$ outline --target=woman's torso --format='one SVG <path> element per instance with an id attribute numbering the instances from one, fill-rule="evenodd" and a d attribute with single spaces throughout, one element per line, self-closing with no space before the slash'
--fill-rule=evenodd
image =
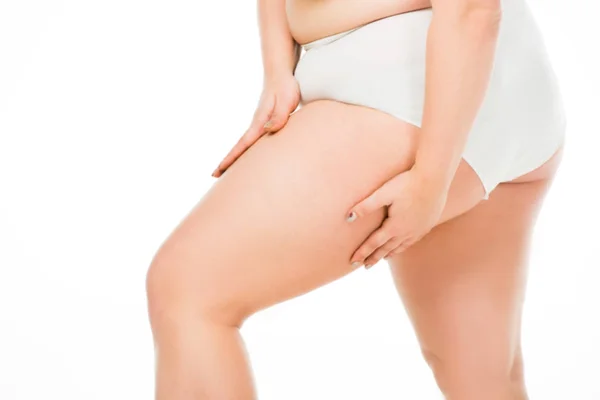
<path id="1" fill-rule="evenodd" d="M 368 1 L 362 0 L 286 0 L 287 17 L 291 33 L 298 43 L 303 44 L 337 33 L 345 31 L 372 21 L 392 15 L 431 7 L 430 0 L 372 0 Z"/>

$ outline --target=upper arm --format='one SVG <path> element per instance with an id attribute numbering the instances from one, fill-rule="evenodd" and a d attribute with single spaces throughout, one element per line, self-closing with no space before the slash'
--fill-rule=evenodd
<path id="1" fill-rule="evenodd" d="M 463 16 L 473 12 L 482 13 L 498 16 L 501 14 L 502 7 L 501 6 L 502 0 L 431 0 L 432 9 L 436 12 L 450 15 Z"/>

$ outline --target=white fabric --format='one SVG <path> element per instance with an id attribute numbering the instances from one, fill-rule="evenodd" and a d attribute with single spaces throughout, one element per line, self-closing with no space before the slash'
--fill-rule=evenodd
<path id="1" fill-rule="evenodd" d="M 479 176 L 485 189 L 485 200 L 499 182 L 511 180 L 538 167 L 551 157 L 564 140 L 566 120 L 561 96 L 554 72 L 550 64 L 541 33 L 528 5 L 522 0 L 505 0 L 494 64 L 487 92 L 468 137 L 463 157 Z M 431 8 L 391 16 L 303 45 L 304 53 L 294 70 L 301 90 L 301 105 L 317 99 L 331 99 L 381 110 L 420 128 L 424 101 L 426 36 L 432 13 Z"/>

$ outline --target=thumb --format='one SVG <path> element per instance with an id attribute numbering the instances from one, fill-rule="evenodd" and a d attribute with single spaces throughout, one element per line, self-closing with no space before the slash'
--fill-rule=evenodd
<path id="1" fill-rule="evenodd" d="M 265 125 L 270 119 L 274 109 L 275 105 L 275 101 L 274 97 L 272 97 L 260 104 L 260 105 L 256 112 L 249 128 L 253 133 L 258 134 L 264 133 L 268 129 Z"/>
<path id="2" fill-rule="evenodd" d="M 289 117 L 289 113 L 287 113 L 283 103 L 279 101 L 278 102 L 276 97 L 275 104 L 272 114 L 264 126 L 267 132 L 274 133 L 278 131 L 285 126 Z"/>
<path id="3" fill-rule="evenodd" d="M 284 127 L 290 117 L 285 114 L 275 113 L 277 114 L 273 114 L 269 120 L 265 125 L 265 127 L 266 131 L 270 134 L 274 134 L 275 133 Z"/>
<path id="4" fill-rule="evenodd" d="M 346 219 L 348 222 L 352 222 L 358 218 L 365 216 L 385 206 L 390 205 L 392 201 L 388 193 L 388 188 L 386 184 L 384 184 L 370 195 L 355 205 L 347 214 Z"/>

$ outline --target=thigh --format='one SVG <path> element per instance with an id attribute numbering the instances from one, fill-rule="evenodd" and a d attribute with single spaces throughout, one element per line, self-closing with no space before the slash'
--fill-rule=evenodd
<path id="1" fill-rule="evenodd" d="M 351 272 L 350 257 L 366 237 L 380 225 L 385 215 L 384 208 L 351 224 L 346 223 L 345 214 L 349 208 L 395 175 L 408 169 L 414 161 L 418 128 L 377 110 L 338 102 L 321 100 L 309 103 L 293 114 L 284 128 L 274 135 L 262 137 L 252 146 L 216 181 L 199 202 L 167 238 L 155 256 L 148 275 L 150 286 L 160 285 L 161 294 L 186 307 L 202 307 L 202 311 L 230 323 L 240 324 L 245 317 L 263 308 L 307 292 Z M 473 193 L 466 181 L 474 181 L 468 170 L 461 169 L 460 177 L 464 193 Z M 449 201 L 451 210 L 461 210 L 456 201 Z M 462 203 L 471 205 L 474 199 Z"/>
<path id="2" fill-rule="evenodd" d="M 388 259 L 395 285 L 404 303 L 421 345 L 424 354 L 436 373 L 445 371 L 447 375 L 466 373 L 473 378 L 479 373 L 510 371 L 519 353 L 520 320 L 524 295 L 529 244 L 533 226 L 551 180 L 546 179 L 523 183 L 502 183 L 490 194 L 490 198 L 459 216 L 437 226 L 426 236 L 404 252 Z"/>
<path id="3" fill-rule="evenodd" d="M 351 272 L 350 255 L 366 236 L 383 222 L 384 210 L 367 217 L 359 225 L 353 226 L 345 221 L 345 212 L 365 194 L 412 164 L 416 147 L 416 128 L 379 111 L 333 101 L 313 101 L 292 114 L 285 127 L 273 135 L 265 135 L 249 148 L 216 180 L 199 201 L 160 246 L 148 271 L 148 291 L 160 290 L 162 302 L 167 298 L 183 307 L 208 313 L 227 322 L 240 323 L 244 317 L 265 307 L 299 295 Z"/>

